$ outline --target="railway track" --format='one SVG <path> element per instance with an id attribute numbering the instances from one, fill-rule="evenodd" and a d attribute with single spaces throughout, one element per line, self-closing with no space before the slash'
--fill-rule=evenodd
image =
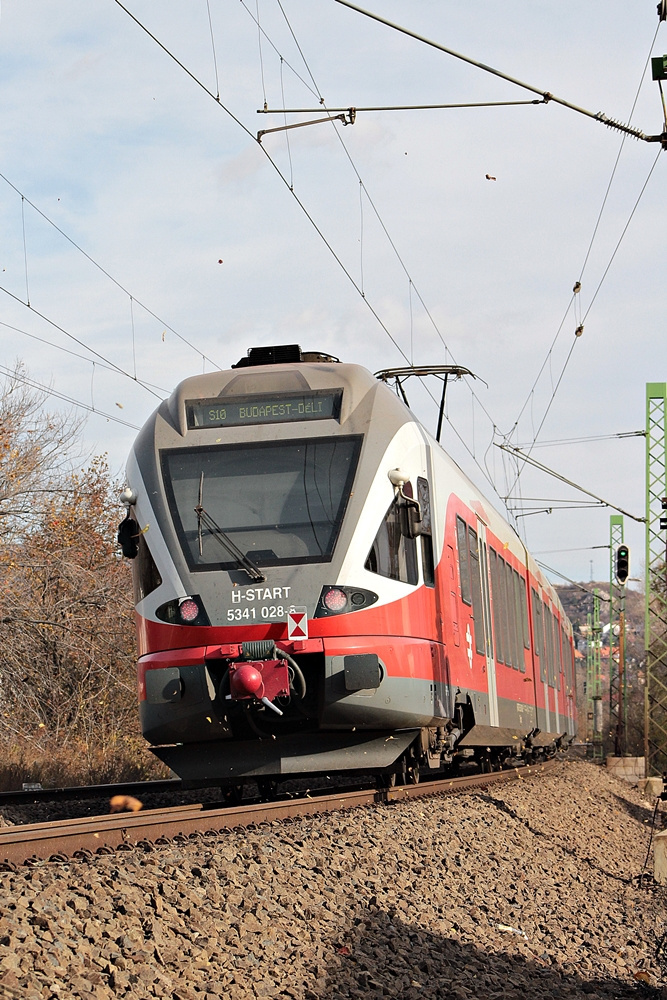
<path id="1" fill-rule="evenodd" d="M 215 835 L 224 829 L 243 828 L 262 823 L 370 805 L 389 804 L 413 798 L 448 794 L 480 788 L 499 782 L 532 779 L 552 770 L 557 761 L 550 761 L 542 764 L 495 772 L 380 789 L 372 788 L 314 795 L 289 800 L 210 808 L 201 803 L 130 813 L 114 814 L 0 828 L 0 869 L 10 870 L 21 864 L 30 864 L 48 860 L 64 862 L 136 847 L 150 849 L 172 841 L 207 834 Z"/>

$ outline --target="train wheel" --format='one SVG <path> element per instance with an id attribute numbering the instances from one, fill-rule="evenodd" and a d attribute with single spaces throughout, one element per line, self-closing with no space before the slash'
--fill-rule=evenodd
<path id="1" fill-rule="evenodd" d="M 221 789 L 225 803 L 231 805 L 240 805 L 242 801 L 244 787 L 243 783 L 235 783 Z"/>
<path id="2" fill-rule="evenodd" d="M 398 780 L 396 772 L 391 772 L 378 775 L 376 779 L 376 784 L 378 789 L 383 789 L 395 787 L 398 783 Z"/>
<path id="3" fill-rule="evenodd" d="M 420 775 L 419 768 L 417 764 L 413 764 L 408 766 L 406 772 L 406 783 L 414 785 L 418 784 L 420 780 Z"/>
<path id="4" fill-rule="evenodd" d="M 483 775 L 489 773 L 493 770 L 491 757 L 485 754 L 479 758 L 479 763 L 480 771 Z"/>
<path id="5" fill-rule="evenodd" d="M 275 779 L 265 778 L 257 779 L 257 783 L 260 800 L 264 802 L 274 801 L 277 797 L 278 789 L 278 783 Z"/>

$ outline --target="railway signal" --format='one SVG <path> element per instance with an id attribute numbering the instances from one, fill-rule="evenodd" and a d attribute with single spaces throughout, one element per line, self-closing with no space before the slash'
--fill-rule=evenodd
<path id="1" fill-rule="evenodd" d="M 627 579 L 629 574 L 629 549 L 627 545 L 622 545 L 618 547 L 616 554 L 616 577 L 620 585 L 625 585 Z"/>

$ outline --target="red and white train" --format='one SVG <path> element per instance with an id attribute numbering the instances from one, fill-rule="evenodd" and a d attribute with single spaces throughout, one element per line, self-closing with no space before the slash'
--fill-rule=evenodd
<path id="1" fill-rule="evenodd" d="M 140 431 L 127 467 L 126 514 L 118 539 L 133 563 L 139 651 L 138 684 L 142 731 L 156 754 L 186 781 L 227 784 L 353 769 L 384 774 L 388 781 L 417 779 L 419 768 L 435 768 L 474 756 L 489 767 L 510 759 L 536 760 L 574 737 L 576 719 L 572 630 L 554 591 L 511 526 L 489 504 L 395 393 L 363 368 L 290 346 L 254 349 L 232 369 L 185 379 Z"/>

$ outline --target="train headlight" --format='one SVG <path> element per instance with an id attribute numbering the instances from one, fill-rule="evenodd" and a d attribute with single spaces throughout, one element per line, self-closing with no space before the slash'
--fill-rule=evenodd
<path id="1" fill-rule="evenodd" d="M 158 619 L 172 625 L 185 626 L 210 626 L 210 621 L 199 595 L 192 595 L 182 598 L 178 598 L 160 606 L 155 613 Z"/>
<path id="2" fill-rule="evenodd" d="M 190 623 L 194 621 L 199 617 L 200 609 L 197 603 L 190 598 L 186 598 L 179 606 L 178 611 L 180 618 L 185 622 Z"/>
<path id="3" fill-rule="evenodd" d="M 378 601 L 378 595 L 370 591 L 344 586 L 324 586 L 317 604 L 314 617 L 319 618 L 359 611 L 372 605 Z"/>
<path id="4" fill-rule="evenodd" d="M 348 602 L 347 595 L 340 588 L 330 588 L 324 592 L 322 599 L 324 606 L 330 611 L 334 613 L 338 613 L 344 610 Z"/>

